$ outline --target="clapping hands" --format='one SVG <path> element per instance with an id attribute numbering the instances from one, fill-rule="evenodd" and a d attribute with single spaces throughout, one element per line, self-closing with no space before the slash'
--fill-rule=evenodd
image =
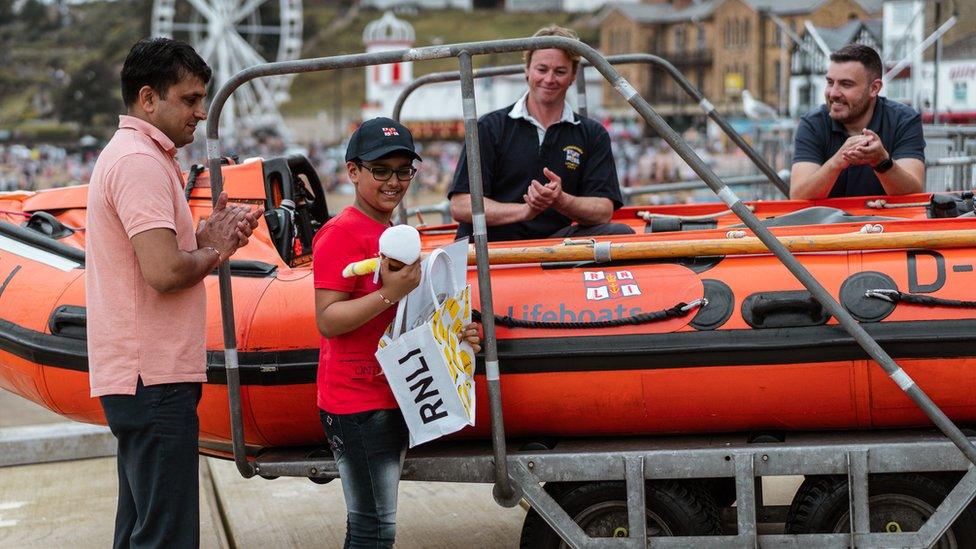
<path id="1" fill-rule="evenodd" d="M 226 258 L 233 254 L 237 249 L 247 244 L 251 235 L 264 211 L 263 206 L 254 209 L 246 205 L 229 205 L 227 193 L 223 191 L 219 196 L 213 210 L 208 218 L 200 223 L 197 233 L 197 242 L 200 247 L 211 246 L 220 252 L 222 258 Z"/>
<path id="2" fill-rule="evenodd" d="M 537 180 L 532 180 L 526 192 L 523 196 L 523 200 L 531 209 L 536 214 L 540 213 L 553 206 L 561 198 L 562 192 L 561 179 L 558 175 L 547 168 L 544 168 L 543 173 L 549 181 L 544 185 Z"/>
<path id="3" fill-rule="evenodd" d="M 888 158 L 888 153 L 885 149 L 879 136 L 869 129 L 864 129 L 861 134 L 850 137 L 840 149 L 839 154 L 841 154 L 846 166 L 857 166 L 861 165 L 874 166 Z"/>

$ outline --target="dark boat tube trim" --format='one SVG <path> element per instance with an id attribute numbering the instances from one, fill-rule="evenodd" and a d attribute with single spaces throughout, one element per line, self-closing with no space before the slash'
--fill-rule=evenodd
<path id="1" fill-rule="evenodd" d="M 80 263 L 79 268 L 83 268 L 85 264 L 85 251 L 69 246 L 35 231 L 6 222 L 0 220 L 0 234 L 26 244 L 75 262 Z M 242 260 L 230 259 L 231 276 L 261 278 L 274 276 L 277 270 L 277 266 L 270 263 L 254 260 Z"/>
<path id="2" fill-rule="evenodd" d="M 0 234 L 4 235 L 21 242 L 78 263 L 84 266 L 85 260 L 85 252 L 79 249 L 69 246 L 49 237 L 32 230 L 7 222 L 0 221 Z"/>
<path id="3" fill-rule="evenodd" d="M 867 359 L 867 355 L 841 328 L 832 325 L 760 330 L 723 330 L 645 335 L 625 335 L 610 337 L 579 337 L 500 340 L 498 351 L 504 374 L 626 370 L 783 364 L 785 355 L 793 364 Z M 976 332 L 976 319 L 896 322 L 865 324 L 867 331 L 895 358 L 957 358 L 976 356 L 972 344 L 972 334 Z M 81 340 L 34 331 L 0 319 L 0 349 L 39 364 L 83 372 L 87 371 L 86 343 Z M 239 354 L 242 383 L 249 385 L 281 385 L 314 383 L 319 349 L 298 349 L 285 351 L 246 351 Z M 207 351 L 208 382 L 216 384 L 226 383 L 222 351 Z M 478 373 L 484 373 L 479 359 Z"/>

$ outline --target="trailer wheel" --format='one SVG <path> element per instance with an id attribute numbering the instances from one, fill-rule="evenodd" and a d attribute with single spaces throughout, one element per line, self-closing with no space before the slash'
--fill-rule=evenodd
<path id="1" fill-rule="evenodd" d="M 647 537 L 703 535 L 717 533 L 720 529 L 718 510 L 708 492 L 696 484 L 671 481 L 656 481 L 647 483 L 646 511 Z M 625 537 L 629 535 L 625 484 L 617 482 L 592 482 L 578 485 L 565 491 L 554 489 L 547 485 L 547 490 L 566 512 L 583 530 L 588 536 L 596 538 Z M 554 549 L 566 547 L 564 543 L 535 510 L 529 510 L 524 521 L 519 547 L 527 549 Z"/>
<path id="2" fill-rule="evenodd" d="M 870 532 L 916 532 L 928 519 L 950 491 L 952 487 L 931 476 L 907 473 L 906 474 L 872 475 L 869 481 Z M 786 531 L 790 534 L 823 533 L 844 533 L 850 531 L 849 498 L 846 478 L 818 476 L 806 478 L 796 494 L 787 516 Z M 967 508 L 935 546 L 939 548 L 957 548 L 976 547 L 976 515 L 972 508 Z"/>
<path id="3" fill-rule="evenodd" d="M 735 479 L 730 477 L 725 478 L 720 478 L 702 479 L 701 484 L 711 495 L 716 505 L 720 508 L 724 508 L 731 507 L 736 500 L 737 496 L 736 492 Z"/>

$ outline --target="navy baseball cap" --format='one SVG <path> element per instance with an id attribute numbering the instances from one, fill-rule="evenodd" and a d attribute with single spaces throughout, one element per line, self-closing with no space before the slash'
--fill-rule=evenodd
<path id="1" fill-rule="evenodd" d="M 406 127 L 390 118 L 380 117 L 363 122 L 350 138 L 345 157 L 345 161 L 372 161 L 394 152 L 403 151 L 417 160 L 422 162 L 422 159 L 415 151 L 412 135 Z"/>

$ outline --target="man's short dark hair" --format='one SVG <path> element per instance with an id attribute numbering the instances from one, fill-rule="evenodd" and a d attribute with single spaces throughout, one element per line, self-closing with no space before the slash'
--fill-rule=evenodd
<path id="1" fill-rule="evenodd" d="M 829 59 L 833 62 L 859 62 L 866 68 L 872 80 L 882 78 L 882 63 L 879 54 L 871 47 L 861 44 L 854 43 L 846 45 L 831 54 Z"/>
<path id="2" fill-rule="evenodd" d="M 190 45 L 181 41 L 158 37 L 138 41 L 131 49 L 126 58 L 121 73 L 121 85 L 124 104 L 128 107 L 136 103 L 139 90 L 147 84 L 164 98 L 170 87 L 178 83 L 188 74 L 196 75 L 204 84 L 208 83 L 212 75 L 212 70 Z"/>

